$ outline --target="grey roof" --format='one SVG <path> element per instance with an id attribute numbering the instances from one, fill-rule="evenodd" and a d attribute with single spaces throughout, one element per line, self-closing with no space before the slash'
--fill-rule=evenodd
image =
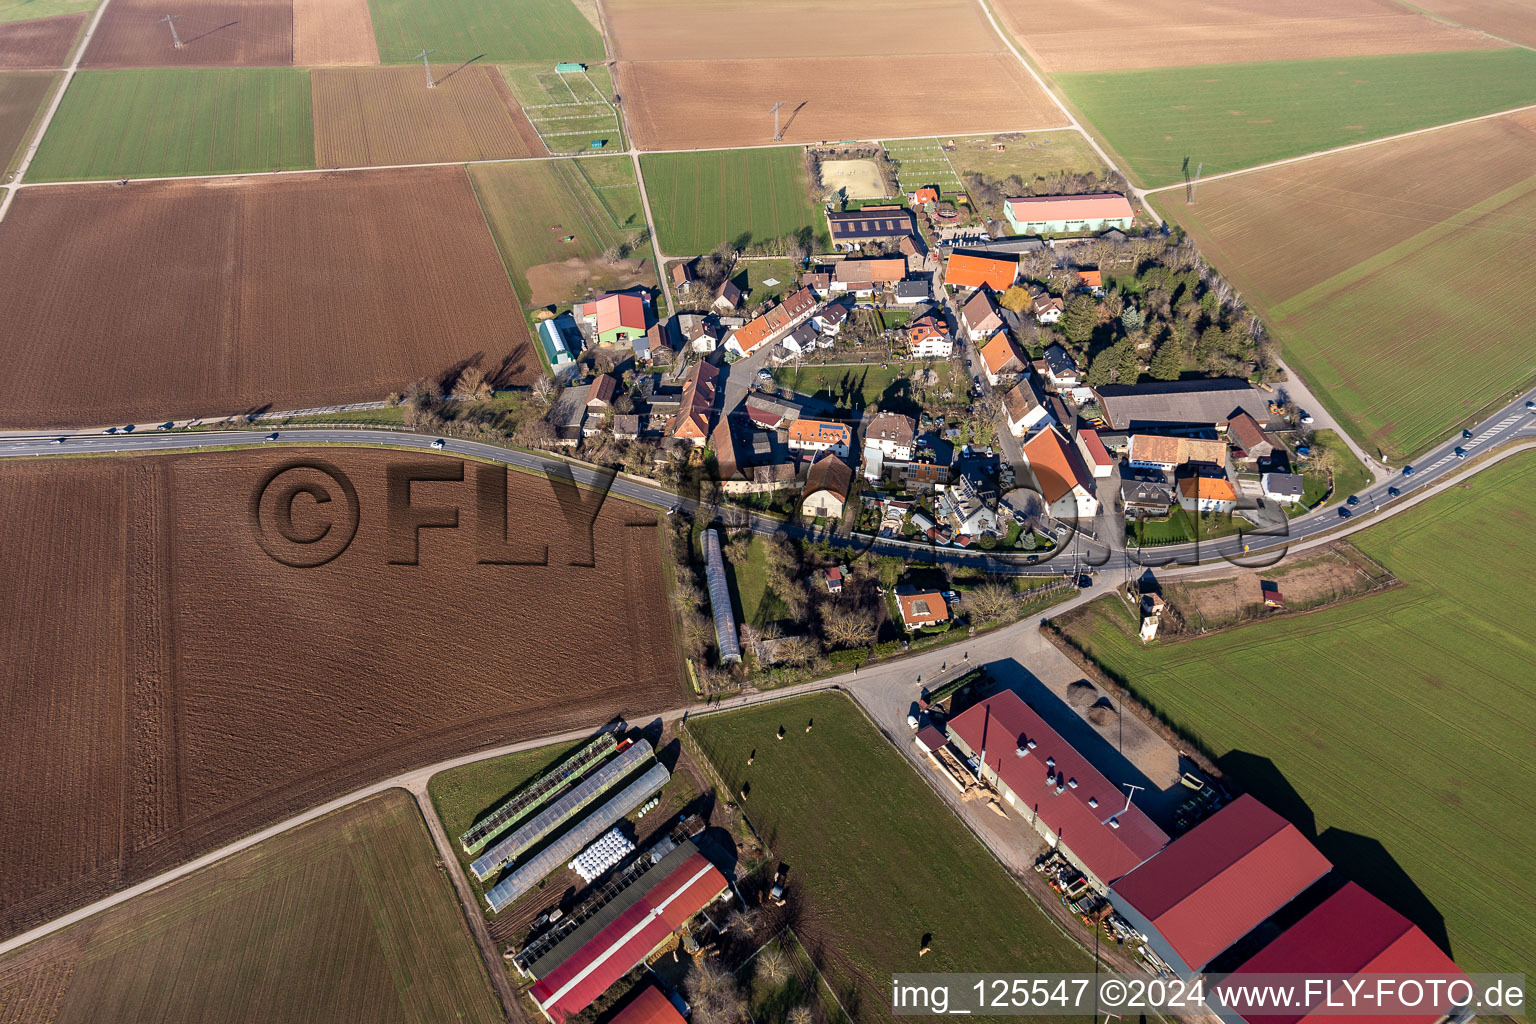
<path id="1" fill-rule="evenodd" d="M 1224 426 L 1232 414 L 1240 410 L 1246 411 L 1264 427 L 1269 419 L 1266 404 L 1259 392 L 1244 380 L 1233 377 L 1181 381 L 1153 382 L 1135 385 L 1108 385 L 1097 389 L 1106 418 L 1113 429 L 1131 431 L 1164 427 Z"/>
<path id="2" fill-rule="evenodd" d="M 1141 479 L 1123 479 L 1121 488 L 1122 498 L 1126 503 L 1171 505 L 1175 496 L 1172 486 L 1164 482 Z"/>
<path id="3" fill-rule="evenodd" d="M 908 297 L 927 298 L 931 293 L 931 286 L 929 282 L 904 280 L 896 283 L 894 287 L 896 297 Z"/>
<path id="4" fill-rule="evenodd" d="M 1299 497 L 1304 493 L 1305 485 L 1304 479 L 1301 475 L 1290 473 L 1266 473 L 1262 479 L 1262 484 L 1266 492 L 1273 494 L 1293 495 Z"/>
<path id="5" fill-rule="evenodd" d="M 1043 357 L 1049 373 L 1058 378 L 1072 378 L 1078 375 L 1078 367 L 1070 355 L 1060 344 L 1052 344 L 1044 350 Z"/>
<path id="6" fill-rule="evenodd" d="M 1046 246 L 1041 239 L 1032 237 L 1006 237 L 985 242 L 977 243 L 967 243 L 966 249 L 979 250 L 989 253 L 1017 253 L 1043 250 Z"/>

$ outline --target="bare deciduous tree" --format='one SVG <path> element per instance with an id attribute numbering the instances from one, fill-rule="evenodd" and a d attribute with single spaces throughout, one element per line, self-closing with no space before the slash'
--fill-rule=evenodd
<path id="1" fill-rule="evenodd" d="M 845 648 L 863 646 L 873 643 L 877 634 L 873 618 L 868 613 L 830 604 L 823 609 L 823 632 L 829 644 Z"/>
<path id="2" fill-rule="evenodd" d="M 787 958 L 781 949 L 776 947 L 765 950 L 758 958 L 758 966 L 764 977 L 775 984 L 781 983 L 787 978 L 789 971 L 789 966 Z"/>
<path id="3" fill-rule="evenodd" d="M 1015 604 L 1012 590 L 1008 585 L 995 581 L 989 581 L 964 594 L 962 601 L 963 606 L 974 620 L 983 621 L 995 620 L 1007 614 Z"/>
<path id="4" fill-rule="evenodd" d="M 494 390 L 484 369 L 478 366 L 469 366 L 461 373 L 454 385 L 453 392 L 454 397 L 464 400 L 475 401 L 485 401 L 492 397 Z"/>

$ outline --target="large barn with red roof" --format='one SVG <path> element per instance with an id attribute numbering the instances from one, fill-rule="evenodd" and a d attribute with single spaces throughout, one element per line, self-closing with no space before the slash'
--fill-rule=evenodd
<path id="1" fill-rule="evenodd" d="M 962 752 L 979 760 L 983 779 L 996 786 L 1005 801 L 1100 888 L 1125 875 L 1156 854 L 1168 841 L 1168 836 L 1093 765 L 1055 731 L 1014 692 L 1005 690 L 979 703 L 952 719 L 948 725 L 949 737 Z"/>
<path id="2" fill-rule="evenodd" d="M 1117 910 L 1144 936 L 1154 952 L 1183 977 L 1192 976 L 1238 940 L 1329 872 L 1332 864 L 1290 823 L 1250 795 L 1240 796 L 1111 886 L 1110 897 Z"/>

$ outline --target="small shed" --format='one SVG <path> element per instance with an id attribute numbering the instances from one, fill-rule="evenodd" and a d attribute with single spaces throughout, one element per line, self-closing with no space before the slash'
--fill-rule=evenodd
<path id="1" fill-rule="evenodd" d="M 1285 602 L 1277 582 L 1269 580 L 1260 580 L 1261 593 L 1264 606 L 1268 608 L 1285 609 Z"/>
<path id="2" fill-rule="evenodd" d="M 933 754 L 946 745 L 947 739 L 944 733 L 934 725 L 926 725 L 917 732 L 915 742 L 927 753 Z"/>

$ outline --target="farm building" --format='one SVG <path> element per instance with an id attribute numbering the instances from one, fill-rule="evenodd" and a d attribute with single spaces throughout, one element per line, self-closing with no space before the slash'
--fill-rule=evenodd
<path id="1" fill-rule="evenodd" d="M 617 293 L 603 296 L 583 306 L 583 315 L 587 322 L 592 325 L 599 344 L 628 344 L 637 336 L 643 337 L 649 325 L 647 302 L 643 296 L 625 293 Z"/>
<path id="2" fill-rule="evenodd" d="M 1463 972 L 1422 930 L 1355 883 L 1348 883 L 1225 978 L 1233 984 L 1275 975 L 1345 976 L 1352 979 L 1364 975 L 1409 975 L 1421 979 L 1443 979 L 1446 983 L 1464 978 Z M 1263 1012 L 1240 1006 L 1228 1007 L 1213 999 L 1209 1004 L 1225 1024 L 1346 1024 L 1360 1017 L 1327 1012 L 1322 1006 L 1310 1012 L 1303 1008 L 1280 1010 L 1268 1006 Z M 1452 1008 L 1431 998 L 1421 1007 L 1374 1018 L 1392 1024 L 1434 1024 L 1451 1012 Z M 1433 998 L 1432 986 L 1425 984 L 1425 995 Z"/>
<path id="3" fill-rule="evenodd" d="M 1110 901 L 1161 958 L 1182 977 L 1190 977 L 1330 871 L 1332 864 L 1290 823 L 1250 795 L 1243 795 L 1167 846 L 1164 850 L 1111 886 Z"/>
<path id="4" fill-rule="evenodd" d="M 803 515 L 808 518 L 823 517 L 836 519 L 842 517 L 852 483 L 852 470 L 849 464 L 835 454 L 827 453 L 817 458 L 808 472 L 802 493 L 801 507 Z"/>
<path id="5" fill-rule="evenodd" d="M 1112 475 L 1115 467 L 1115 462 L 1095 429 L 1085 427 L 1079 431 L 1076 439 L 1079 452 L 1083 457 L 1090 470 L 1092 476 L 1096 479 L 1106 478 Z"/>
<path id="6" fill-rule="evenodd" d="M 665 994 L 653 985 L 645 984 L 633 999 L 609 1020 L 608 1024 L 685 1024 L 685 1019 Z"/>
<path id="7" fill-rule="evenodd" d="M 879 206 L 840 212 L 827 211 L 827 217 L 830 234 L 835 247 L 843 251 L 858 250 L 864 243 L 893 241 L 916 234 L 915 225 L 910 211 L 901 206 Z"/>
<path id="8" fill-rule="evenodd" d="M 1245 380 L 1234 378 L 1213 378 L 1123 385 L 1106 385 L 1096 389 L 1109 429 L 1130 432 L 1190 432 L 1213 427 L 1224 431 L 1233 416 L 1246 411 L 1261 427 L 1269 423 L 1266 404 L 1260 393 Z"/>
<path id="9" fill-rule="evenodd" d="M 1083 463 L 1075 447 L 1066 442 L 1053 426 L 1040 431 L 1022 446 L 1021 452 L 1035 480 L 1037 490 L 1044 500 L 1052 517 L 1058 519 L 1090 519 L 1097 516 L 1099 507 L 1092 475 Z"/>
<path id="10" fill-rule="evenodd" d="M 951 288 L 962 289 L 987 287 L 999 293 L 1012 286 L 1017 276 L 1018 260 L 1007 256 L 977 255 L 956 251 L 950 256 L 945 273 L 945 284 Z"/>
<path id="11" fill-rule="evenodd" d="M 1168 836 L 1015 693 L 1007 689 L 969 708 L 948 723 L 948 736 L 986 783 L 994 785 L 1004 800 L 1101 890 L 1147 861 L 1167 844 Z"/>
<path id="12" fill-rule="evenodd" d="M 563 367 L 574 364 L 583 347 L 581 335 L 573 319 L 567 313 L 538 323 L 537 332 L 541 346 L 552 369 L 558 370 Z"/>
<path id="13" fill-rule="evenodd" d="M 720 662 L 725 663 L 735 663 L 741 660 L 740 647 L 733 615 L 728 583 L 717 530 L 706 530 L 703 538 L 708 592 L 715 628 Z"/>
<path id="14" fill-rule="evenodd" d="M 1188 463 L 1197 463 L 1224 469 L 1226 465 L 1227 445 L 1221 441 L 1143 434 L 1136 434 L 1129 437 L 1128 464 L 1134 469 L 1158 469 L 1166 472 Z"/>
<path id="15" fill-rule="evenodd" d="M 1091 195 L 1034 197 L 1007 199 L 1004 204 L 1004 215 L 1017 234 L 1052 234 L 1097 232 L 1109 229 L 1130 229 L 1134 223 L 1134 213 L 1128 200 L 1118 192 Z"/>
<path id="16" fill-rule="evenodd" d="M 668 426 L 668 436 L 689 441 L 697 446 L 704 446 L 709 436 L 711 419 L 715 401 L 719 371 L 713 364 L 701 359 L 695 363 L 688 373 L 684 384 L 680 407 Z"/>
<path id="17" fill-rule="evenodd" d="M 533 780 L 478 819 L 459 839 L 466 854 L 477 854 L 498 834 L 514 822 L 536 811 L 569 785 L 616 750 L 618 740 L 615 730 L 606 729 L 557 765 Z"/>
<path id="18" fill-rule="evenodd" d="M 691 841 L 684 841 L 525 970 L 537 980 L 529 992 L 542 1014 L 557 1024 L 583 1010 L 717 899 L 730 897 L 727 879 L 698 850 Z"/>
<path id="19" fill-rule="evenodd" d="M 886 258 L 882 259 L 846 259 L 834 265 L 828 290 L 833 294 L 850 293 L 857 295 L 871 295 L 878 288 L 901 281 L 908 271 L 905 259 Z"/>
<path id="20" fill-rule="evenodd" d="M 1231 482 L 1224 477 L 1191 477 L 1178 480 L 1179 505 L 1186 511 L 1203 513 L 1207 512 L 1230 513 L 1237 507 L 1237 496 Z"/>
<path id="21" fill-rule="evenodd" d="M 896 588 L 895 595 L 904 629 L 910 633 L 922 627 L 942 624 L 951 618 L 949 606 L 942 592 L 935 590 L 921 590 L 911 585 L 901 585 Z"/>
<path id="22" fill-rule="evenodd" d="M 1228 422 L 1228 435 L 1231 442 L 1241 453 L 1237 456 L 1241 461 L 1252 462 L 1268 458 L 1278 451 L 1284 451 L 1283 445 L 1277 438 L 1265 431 L 1251 415 L 1244 412 L 1231 416 Z"/>

